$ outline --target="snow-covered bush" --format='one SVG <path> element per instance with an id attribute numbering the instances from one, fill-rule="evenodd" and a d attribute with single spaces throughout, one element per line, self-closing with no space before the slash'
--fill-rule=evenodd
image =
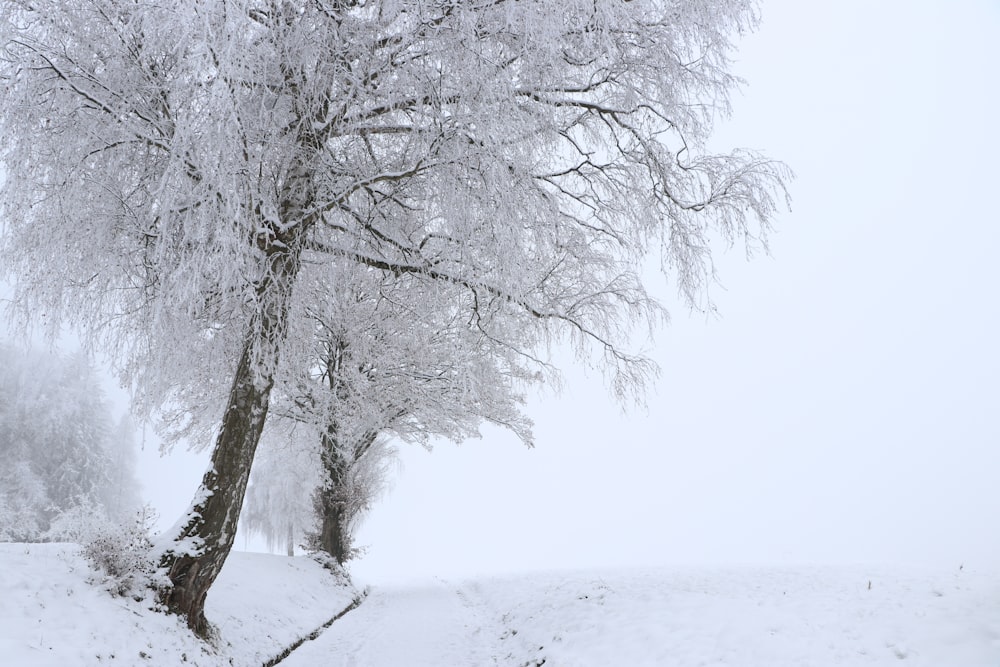
<path id="1" fill-rule="evenodd" d="M 42 530 L 40 525 L 44 514 L 52 504 L 50 500 L 43 481 L 31 468 L 30 464 L 25 461 L 7 461 L 7 465 L 0 472 L 0 541 L 21 542 L 37 541 L 38 537 Z M 0 443 L 0 452 L 4 449 Z"/>
<path id="2" fill-rule="evenodd" d="M 347 587 L 354 586 L 349 572 L 345 566 L 337 561 L 337 559 L 325 551 L 321 550 L 309 551 L 308 557 L 331 572 L 338 584 Z"/>
<path id="3" fill-rule="evenodd" d="M 132 521 L 118 522 L 110 520 L 92 505 L 84 504 L 63 513 L 53 521 L 52 527 L 45 536 L 50 539 L 60 539 L 74 542 L 80 545 L 85 560 L 95 572 L 94 582 L 99 583 L 114 596 L 131 596 L 138 599 L 143 597 L 145 591 L 157 585 L 157 562 L 151 555 L 152 546 L 150 530 L 156 515 L 147 507 L 137 513 Z"/>

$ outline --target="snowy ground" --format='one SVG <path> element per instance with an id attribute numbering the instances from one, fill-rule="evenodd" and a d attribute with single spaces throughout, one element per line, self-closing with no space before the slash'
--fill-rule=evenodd
<path id="1" fill-rule="evenodd" d="M 890 568 L 809 568 L 678 569 L 541 574 L 451 582 L 440 580 L 406 585 L 374 586 L 364 602 L 280 663 L 282 667 L 532 666 L 569 667 L 636 665 L 765 667 L 847 665 L 920 665 L 930 667 L 1000 667 L 1000 575 L 966 570 L 937 571 Z M 338 586 L 331 576 L 308 559 L 234 553 L 209 599 L 208 613 L 223 639 L 217 652 L 206 651 L 175 619 L 148 612 L 142 604 L 111 598 L 87 582 L 88 569 L 66 545 L 0 545 L 0 663 L 15 665 L 260 665 L 349 605 L 356 591 Z"/>
<path id="2" fill-rule="evenodd" d="M 330 574 L 310 559 L 233 552 L 209 596 L 205 610 L 209 620 L 217 626 L 220 646 L 213 650 L 194 638 L 178 618 L 148 611 L 149 604 L 110 596 L 99 587 L 88 583 L 93 574 L 73 546 L 57 544 L 0 544 L 0 665 L 22 666 L 159 665 L 189 665 L 199 667 L 262 665 L 296 640 L 308 634 L 351 603 L 356 591 L 339 585 Z"/>
<path id="3" fill-rule="evenodd" d="M 933 573 L 859 568 L 743 569 L 707 571 L 652 570 L 632 572 L 558 573 L 512 578 L 373 589 L 367 600 L 317 639 L 302 646 L 282 665 L 289 667 L 320 665 L 351 667 L 406 665 L 497 665 L 566 667 L 623 665 L 763 667 L 849 665 L 921 665 L 931 667 L 1000 666 L 1000 578 L 963 571 Z"/>

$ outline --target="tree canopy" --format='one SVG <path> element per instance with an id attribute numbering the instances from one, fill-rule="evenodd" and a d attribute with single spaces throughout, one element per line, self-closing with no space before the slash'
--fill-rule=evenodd
<path id="1" fill-rule="evenodd" d="M 149 402 L 178 400 L 207 368 L 228 367 L 212 380 L 230 388 L 213 449 L 212 466 L 163 558 L 173 584 L 163 600 L 201 633 L 209 631 L 202 612 L 205 595 L 230 548 L 250 469 L 282 363 L 309 365 L 284 354 L 301 314 L 310 315 L 310 279 L 365 271 L 437 297 L 412 314 L 415 327 L 427 313 L 436 327 L 446 313 L 495 349 L 507 349 L 522 365 L 544 367 L 544 345 L 567 340 L 602 365 L 617 396 L 639 393 L 653 370 L 649 361 L 629 351 L 629 334 L 663 315 L 640 279 L 640 264 L 651 249 L 683 296 L 694 303 L 712 278 L 711 238 L 762 246 L 787 174 L 783 166 L 749 150 L 716 155 L 706 148 L 714 120 L 729 112 L 729 96 L 740 81 L 728 70 L 733 37 L 757 25 L 756 3 L 749 0 L 380 0 L 85 0 L 12 0 L 0 6 L 0 160 L 9 174 L 0 191 L 4 272 L 15 275 L 23 314 L 45 312 L 52 327 L 69 320 L 116 354 L 122 375 Z"/>

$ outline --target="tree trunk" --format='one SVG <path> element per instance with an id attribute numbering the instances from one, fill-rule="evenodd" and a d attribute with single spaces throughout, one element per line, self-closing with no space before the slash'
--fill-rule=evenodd
<path id="1" fill-rule="evenodd" d="M 351 546 L 347 523 L 347 496 L 349 492 L 345 487 L 346 483 L 347 466 L 336 454 L 328 451 L 322 455 L 327 476 L 326 482 L 316 493 L 315 505 L 321 519 L 320 530 L 318 536 L 318 548 L 333 557 L 339 565 L 344 565 L 350 558 Z"/>
<path id="2" fill-rule="evenodd" d="M 172 586 L 161 592 L 161 601 L 169 611 L 186 617 L 188 626 L 200 637 L 209 637 L 210 627 L 204 614 L 205 595 L 218 575 L 232 547 L 253 459 L 265 420 L 279 352 L 286 325 L 290 298 L 299 267 L 298 251 L 285 249 L 269 252 L 269 270 L 261 280 L 258 289 L 259 306 L 256 319 L 249 327 L 209 469 L 205 474 L 188 516 L 174 537 L 175 545 L 162 556 L 161 567 L 166 567 Z"/>
<path id="3" fill-rule="evenodd" d="M 286 554 L 289 558 L 295 556 L 294 548 L 295 550 L 295 537 L 294 522 L 290 520 L 288 523 L 287 537 Z"/>
<path id="4" fill-rule="evenodd" d="M 364 509 L 370 499 L 356 497 L 364 491 L 352 487 L 351 473 L 376 440 L 377 432 L 367 432 L 348 455 L 341 451 L 337 447 L 337 424 L 329 425 L 323 436 L 323 461 L 326 477 L 325 483 L 316 493 L 314 505 L 320 519 L 320 527 L 315 546 L 333 557 L 339 565 L 344 565 L 352 556 L 353 544 L 350 528 L 351 520 Z"/>

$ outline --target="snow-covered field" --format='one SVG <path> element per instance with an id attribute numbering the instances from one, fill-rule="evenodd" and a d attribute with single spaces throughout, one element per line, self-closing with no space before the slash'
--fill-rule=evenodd
<path id="1" fill-rule="evenodd" d="M 442 580 L 373 587 L 362 603 L 280 663 L 283 667 L 332 666 L 382 667 L 492 665 L 564 667 L 628 665 L 768 667 L 846 665 L 921 665 L 931 667 L 1000 667 L 1000 574 L 959 569 L 934 571 L 887 567 L 674 569 L 537 574 L 454 582 Z M 218 650 L 208 651 L 173 618 L 149 612 L 142 603 L 112 598 L 88 582 L 89 570 L 70 545 L 0 545 L 0 663 L 7 665 L 261 665 L 347 607 L 356 595 L 309 559 L 234 553 L 208 600 L 208 616 L 218 627 L 221 638 Z"/>

